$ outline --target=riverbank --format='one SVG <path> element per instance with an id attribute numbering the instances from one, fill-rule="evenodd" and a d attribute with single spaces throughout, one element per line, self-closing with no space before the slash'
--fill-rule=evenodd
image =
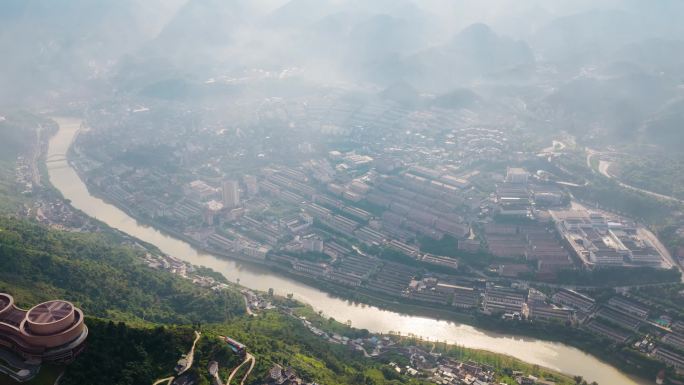
<path id="1" fill-rule="evenodd" d="M 132 208 L 110 199 L 104 192 L 86 183 L 89 192 L 106 202 L 117 207 L 140 223 L 182 240 L 198 250 L 231 260 L 237 260 L 243 263 L 272 271 L 321 290 L 332 297 L 358 304 L 371 306 L 398 313 L 464 324 L 499 334 L 511 334 L 523 339 L 542 340 L 569 345 L 588 353 L 617 368 L 624 372 L 646 380 L 654 377 L 661 366 L 653 367 L 653 361 L 644 356 L 631 355 L 629 362 L 617 357 L 624 357 L 623 353 L 609 341 L 600 339 L 580 329 L 559 324 L 521 321 L 504 321 L 496 317 L 486 315 L 477 311 L 455 311 L 408 299 L 392 297 L 360 287 L 355 289 L 327 281 L 323 281 L 284 267 L 267 259 L 262 261 L 236 254 L 228 253 L 205 247 L 198 241 L 161 223 L 142 217 Z M 82 180 L 86 179 L 79 174 Z M 343 322 L 347 320 L 337 320 Z"/>
<path id="2" fill-rule="evenodd" d="M 299 305 L 284 312 L 296 318 L 311 331 L 326 332 L 318 337 L 329 343 L 340 344 L 344 342 L 332 337 L 336 334 L 350 338 L 349 344 L 353 344 L 356 350 L 363 352 L 364 356 L 381 360 L 383 355 L 391 354 L 393 352 L 401 354 L 401 350 L 396 347 L 417 347 L 425 352 L 436 353 L 442 356 L 446 355 L 463 360 L 468 360 L 472 359 L 479 364 L 484 364 L 504 369 L 503 372 L 517 370 L 527 373 L 535 373 L 536 376 L 549 377 L 568 383 L 574 383 L 572 376 L 524 362 L 508 354 L 491 353 L 485 350 L 464 348 L 460 346 L 447 344 L 440 341 L 427 340 L 421 337 L 413 335 L 400 335 L 396 333 L 374 334 L 355 329 L 347 324 L 321 316 L 308 305 Z M 385 336 L 399 343 L 388 349 L 377 349 L 377 345 L 367 342 L 382 340 Z M 374 346 L 373 355 L 369 355 L 368 351 Z"/>
<path id="3" fill-rule="evenodd" d="M 342 320 L 351 320 L 354 326 L 377 333 L 398 332 L 405 334 L 411 333 L 471 348 L 512 355 L 524 361 L 560 371 L 584 376 L 588 380 L 606 384 L 645 385 L 651 381 L 629 377 L 594 357 L 568 345 L 510 335 L 503 335 L 487 332 L 465 324 L 458 324 L 383 310 L 374 306 L 362 306 L 338 299 L 309 285 L 301 284 L 302 279 L 293 279 L 282 274 L 272 274 L 271 269 L 244 263 L 236 264 L 233 260 L 199 252 L 188 243 L 166 235 L 152 227 L 144 226 L 121 210 L 91 195 L 87 187 L 72 168 L 65 163 L 50 165 L 50 181 L 74 206 L 90 216 L 97 218 L 110 226 L 153 245 L 163 252 L 177 257 L 194 265 L 209 267 L 233 281 L 240 280 L 241 284 L 256 290 L 267 291 L 270 287 L 283 294 L 293 293 L 295 297 L 327 315 Z M 80 122 L 75 120 L 62 120 L 60 131 L 51 141 L 50 151 L 64 153 L 69 147 Z"/>
<path id="4" fill-rule="evenodd" d="M 622 371 L 645 380 L 653 379 L 663 364 L 635 352 L 625 351 L 614 345 L 612 341 L 602 339 L 575 327 L 569 327 L 564 324 L 556 323 L 502 320 L 501 318 L 486 315 L 476 310 L 470 312 L 449 310 L 442 307 L 435 307 L 407 299 L 400 302 L 395 298 L 366 290 L 354 290 L 335 284 L 327 284 L 313 278 L 294 274 L 285 269 L 280 269 L 280 273 L 295 277 L 310 285 L 317 287 L 335 296 L 355 303 L 366 304 L 382 309 L 409 315 L 424 317 L 469 325 L 501 335 L 514 335 L 518 338 L 533 340 L 543 340 L 572 346 L 596 357 L 601 357 L 602 361 L 618 368 Z M 415 337 L 424 337 L 419 334 Z"/>

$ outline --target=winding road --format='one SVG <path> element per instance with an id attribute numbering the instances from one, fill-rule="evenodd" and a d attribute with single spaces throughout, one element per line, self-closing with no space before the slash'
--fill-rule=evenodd
<path id="1" fill-rule="evenodd" d="M 684 200 L 679 199 L 675 197 L 654 192 L 630 185 L 627 184 L 621 181 L 611 174 L 609 173 L 609 169 L 613 162 L 601 160 L 599 163 L 599 172 L 603 175 L 611 179 L 612 179 L 622 187 L 628 189 L 646 194 L 656 198 L 674 202 L 681 204 L 684 204 Z"/>
<path id="2" fill-rule="evenodd" d="M 592 157 L 597 156 L 601 157 L 603 155 L 601 152 L 593 150 L 587 148 L 587 166 L 594 172 L 598 171 L 602 175 L 615 181 L 621 187 L 645 194 L 655 198 L 669 201 L 681 204 L 684 204 L 684 200 L 671 196 L 651 191 L 627 184 L 621 181 L 609 172 L 609 170 L 613 162 L 599 159 L 598 170 L 594 168 L 591 161 Z"/>
<path id="3" fill-rule="evenodd" d="M 179 377 L 181 375 L 192 367 L 194 358 L 194 353 L 196 345 L 196 344 L 200 338 L 201 334 L 197 331 L 194 331 L 195 335 L 195 338 L 192 345 L 191 349 L 187 355 L 186 358 L 186 367 L 178 373 Z"/>
<path id="4" fill-rule="evenodd" d="M 165 382 L 168 384 L 166 385 L 170 385 L 174 379 L 174 378 L 172 375 L 171 377 L 160 379 L 153 383 L 152 385 L 156 385 L 161 384 Z"/>
<path id="5" fill-rule="evenodd" d="M 248 300 L 247 296 L 243 293 L 242 295 L 244 300 L 246 309 L 246 313 L 250 316 L 255 316 L 256 314 L 252 312 L 251 307 Z"/>
<path id="6" fill-rule="evenodd" d="M 233 370 L 230 374 L 225 384 L 226 385 L 230 385 L 233 378 L 237 373 L 246 363 L 251 362 L 249 368 L 241 380 L 240 385 L 244 385 L 246 380 L 251 373 L 255 365 L 255 357 L 249 353 L 246 353 L 246 357 L 244 361 Z"/>
<path id="7" fill-rule="evenodd" d="M 192 367 L 194 356 L 195 347 L 201 336 L 201 333 L 197 331 L 194 331 L 195 337 L 191 348 L 189 352 L 186 356 L 186 364 L 185 368 L 178 373 L 178 377 L 184 373 Z M 176 377 L 173 376 L 161 379 L 154 382 L 152 385 L 156 385 L 161 384 L 165 382 L 170 385 L 175 378 Z"/>

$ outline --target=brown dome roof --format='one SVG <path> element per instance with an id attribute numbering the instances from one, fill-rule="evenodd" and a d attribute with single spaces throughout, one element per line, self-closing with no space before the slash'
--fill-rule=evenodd
<path id="1" fill-rule="evenodd" d="M 0 312 L 5 308 L 12 303 L 12 299 L 9 295 L 2 293 L 0 293 Z"/>
<path id="2" fill-rule="evenodd" d="M 33 324 L 48 324 L 58 322 L 70 316 L 74 310 L 73 305 L 68 302 L 59 300 L 46 302 L 36 306 L 29 311 L 26 318 Z"/>

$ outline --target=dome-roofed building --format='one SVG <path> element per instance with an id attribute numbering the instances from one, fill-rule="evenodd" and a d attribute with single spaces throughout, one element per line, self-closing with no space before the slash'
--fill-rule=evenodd
<path id="1" fill-rule="evenodd" d="M 0 355 L 5 361 L 12 360 L 14 364 L 7 367 L 0 364 L 0 372 L 4 372 L 19 381 L 24 381 L 36 374 L 37 370 L 14 370 L 19 362 L 23 362 L 27 368 L 35 369 L 36 365 L 44 361 L 59 362 L 71 362 L 83 348 L 88 332 L 82 311 L 67 301 L 57 300 L 48 301 L 37 305 L 27 311 L 17 307 L 12 296 L 4 293 L 0 293 Z"/>

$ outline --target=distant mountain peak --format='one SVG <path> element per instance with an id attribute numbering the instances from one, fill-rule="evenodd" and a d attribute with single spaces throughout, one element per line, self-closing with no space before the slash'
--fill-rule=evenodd
<path id="1" fill-rule="evenodd" d="M 413 86 L 405 81 L 401 80 L 392 84 L 383 90 L 380 94 L 380 96 L 386 99 L 392 100 L 402 104 L 414 104 L 418 102 L 420 98 L 419 91 Z"/>
<path id="2" fill-rule="evenodd" d="M 495 36 L 496 35 L 492 29 L 486 24 L 482 23 L 474 23 L 465 28 L 458 33 L 455 37 L 463 37 L 478 38 Z"/>

